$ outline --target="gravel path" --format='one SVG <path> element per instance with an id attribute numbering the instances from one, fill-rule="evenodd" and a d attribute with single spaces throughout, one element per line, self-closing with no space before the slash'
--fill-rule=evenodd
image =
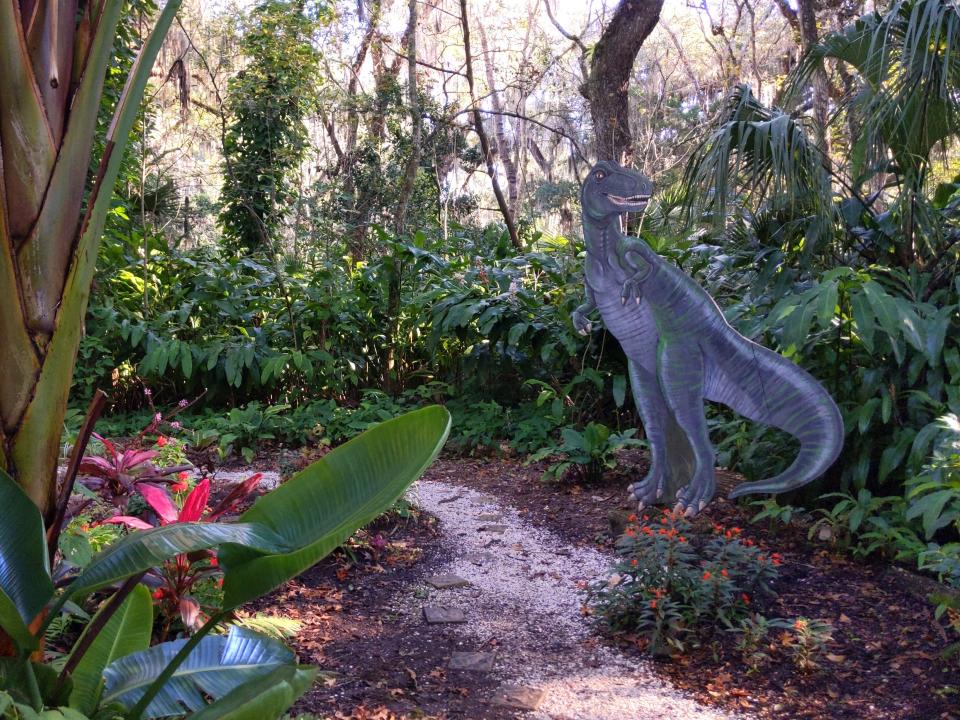
<path id="1" fill-rule="evenodd" d="M 470 582 L 468 586 L 445 589 L 423 588 L 419 595 L 429 594 L 428 600 L 404 599 L 399 610 L 413 614 L 419 612 L 416 603 L 462 609 L 468 621 L 461 625 L 444 625 L 462 634 L 464 650 L 497 648 L 493 672 L 507 684 L 544 691 L 537 708 L 525 716 L 531 720 L 640 720 L 655 719 L 714 720 L 734 717 L 690 700 L 655 676 L 649 667 L 598 643 L 581 611 L 582 597 L 576 583 L 603 575 L 613 558 L 598 551 L 570 546 L 551 532 L 530 526 L 511 509 L 500 505 L 495 497 L 441 482 L 420 481 L 411 492 L 411 498 L 421 507 L 439 518 L 445 544 L 454 549 L 454 559 L 437 571 L 458 576 Z"/>

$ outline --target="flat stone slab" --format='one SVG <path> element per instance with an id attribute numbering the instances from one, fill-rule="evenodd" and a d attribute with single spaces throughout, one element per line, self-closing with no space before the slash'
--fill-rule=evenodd
<path id="1" fill-rule="evenodd" d="M 495 556 L 491 553 L 487 552 L 483 552 L 479 553 L 474 553 L 465 556 L 465 559 L 472 564 L 477 566 L 481 566 L 487 563 L 495 560 Z"/>
<path id="2" fill-rule="evenodd" d="M 542 689 L 517 686 L 505 686 L 492 698 L 492 704 L 528 711 L 532 711 L 538 708 L 544 697 L 545 693 Z"/>
<path id="3" fill-rule="evenodd" d="M 462 652 L 458 651 L 452 653 L 448 666 L 448 670 L 489 672 L 493 669 L 494 661 L 496 656 L 496 652 Z"/>
<path id="4" fill-rule="evenodd" d="M 503 520 L 503 514 L 495 514 L 485 513 L 477 516 L 477 520 L 481 522 L 499 522 Z"/>
<path id="5" fill-rule="evenodd" d="M 427 578 L 425 582 L 437 589 L 445 589 L 468 586 L 470 582 L 462 577 L 452 574 L 442 574 Z"/>
<path id="6" fill-rule="evenodd" d="M 424 617 L 427 623 L 432 624 L 457 623 L 466 623 L 466 617 L 463 611 L 458 608 L 434 605 L 425 605 L 423 608 Z"/>
<path id="7" fill-rule="evenodd" d="M 507 525 L 494 524 L 490 525 L 485 525 L 478 528 L 483 531 L 502 534 L 508 529 Z"/>

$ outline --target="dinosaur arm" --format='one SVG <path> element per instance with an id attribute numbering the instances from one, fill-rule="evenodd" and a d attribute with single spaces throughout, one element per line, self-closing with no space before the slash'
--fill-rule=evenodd
<path id="1" fill-rule="evenodd" d="M 642 298 L 642 285 L 653 267 L 642 255 L 642 246 L 641 242 L 632 238 L 625 238 L 618 249 L 618 253 L 621 267 L 629 274 L 624 282 L 621 294 L 621 304 L 625 304 L 632 296 L 638 305 Z"/>
<path id="2" fill-rule="evenodd" d="M 580 334 L 585 335 L 589 333 L 592 327 L 592 323 L 585 317 L 597 307 L 593 290 L 588 283 L 585 283 L 585 301 L 575 309 L 572 315 L 572 320 L 575 328 Z"/>

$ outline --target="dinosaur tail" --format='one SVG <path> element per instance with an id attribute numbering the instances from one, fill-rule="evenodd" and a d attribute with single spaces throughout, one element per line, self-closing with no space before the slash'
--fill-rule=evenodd
<path id="1" fill-rule="evenodd" d="M 723 375 L 727 392 L 719 391 L 717 399 L 756 421 L 777 427 L 799 440 L 801 446 L 798 455 L 785 471 L 771 478 L 739 484 L 730 494 L 731 498 L 753 493 L 783 493 L 807 484 L 823 474 L 834 462 L 842 450 L 844 430 L 841 414 L 832 398 L 823 386 L 807 372 L 783 357 L 745 339 L 747 352 L 738 368 Z"/>

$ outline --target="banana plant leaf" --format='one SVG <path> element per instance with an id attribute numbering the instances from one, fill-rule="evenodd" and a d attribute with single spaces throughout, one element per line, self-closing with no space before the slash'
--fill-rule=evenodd
<path id="1" fill-rule="evenodd" d="M 37 508 L 20 487 L 7 473 L 0 469 L 0 507 L 4 507 L 4 517 L 0 527 L 0 625 L 22 650 L 33 650 L 38 643 L 28 629 L 29 624 L 41 611 L 52 596 L 54 588 L 50 575 L 42 517 Z"/>
<path id="2" fill-rule="evenodd" d="M 219 552 L 220 565 L 225 569 L 223 607 L 228 610 L 261 596 L 315 564 L 390 506 L 429 465 L 440 451 L 448 435 L 451 421 L 449 413 L 441 406 L 430 406 L 379 424 L 334 450 L 258 501 L 240 517 L 240 521 L 263 526 L 275 532 L 291 550 L 267 554 L 257 548 L 235 544 L 225 545 Z"/>
<path id="3" fill-rule="evenodd" d="M 63 598 L 75 599 L 83 597 L 96 590 L 150 569 L 177 555 L 215 547 L 225 543 L 238 543 L 253 548 L 262 553 L 283 553 L 292 549 L 286 542 L 269 528 L 260 524 L 244 523 L 179 523 L 129 534 L 100 553 L 93 560 L 68 587 Z"/>
<path id="4" fill-rule="evenodd" d="M 293 652 L 276 640 L 239 626 L 233 626 L 228 635 L 211 635 L 202 639 L 146 708 L 145 718 L 154 718 L 183 715 L 187 711 L 200 711 L 207 707 L 209 698 L 215 701 L 226 697 L 239 687 L 250 684 L 280 668 L 293 666 L 294 658 Z M 101 700 L 105 704 L 117 703 L 131 708 L 188 640 L 177 640 L 160 644 L 141 652 L 130 654 L 111 663 L 104 671 L 106 687 Z M 260 715 L 264 720 L 270 715 Z"/>
<path id="5" fill-rule="evenodd" d="M 70 695 L 70 706 L 92 716 L 104 686 L 103 671 L 111 662 L 134 652 L 146 650 L 149 646 L 153 623 L 153 607 L 149 590 L 143 585 L 138 585 L 124 601 L 100 631 L 72 673 L 73 689 Z M 98 626 L 98 613 L 88 625 L 85 633 Z"/>
<path id="6" fill-rule="evenodd" d="M 316 669 L 308 666 L 287 665 L 276 668 L 266 675 L 239 687 L 192 716 L 190 720 L 264 720 L 278 717 L 292 705 L 312 684 L 316 676 Z"/>

